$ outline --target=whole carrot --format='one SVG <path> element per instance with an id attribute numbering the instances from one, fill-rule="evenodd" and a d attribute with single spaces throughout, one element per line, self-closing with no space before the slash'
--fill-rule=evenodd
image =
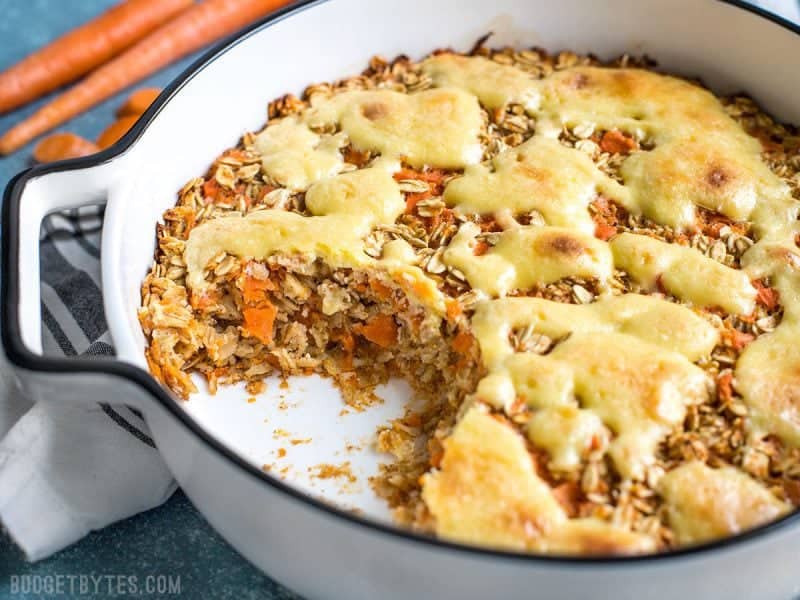
<path id="1" fill-rule="evenodd" d="M 82 26 L 75 29 L 24 59 L 0 74 L 0 114 L 25 104 L 67 83 L 71 82 L 115 56 L 193 3 L 193 0 L 126 0 Z"/>
<path id="2" fill-rule="evenodd" d="M 206 0 L 188 9 L 112 60 L 91 73 L 83 80 L 4 134 L 0 139 L 0 154 L 9 154 L 39 135 L 57 126 L 174 61 L 214 41 L 238 30 L 260 17 L 283 5 L 288 4 L 290 0 Z"/>

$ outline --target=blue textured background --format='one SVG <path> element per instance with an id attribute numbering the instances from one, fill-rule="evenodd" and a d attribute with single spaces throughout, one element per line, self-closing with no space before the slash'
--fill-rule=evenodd
<path id="1" fill-rule="evenodd" d="M 102 574 L 135 575 L 142 581 L 148 574 L 180 576 L 182 598 L 291 599 L 297 598 L 255 569 L 214 532 L 183 494 L 179 491 L 163 506 L 91 534 L 75 545 L 46 560 L 31 565 L 4 534 L 0 532 L 0 600 L 39 597 L 43 596 L 11 595 L 10 575 L 98 575 Z M 113 4 L 117 0 L 0 0 L 0 71 L 54 38 L 86 21 Z M 58 130 L 71 131 L 94 140 L 114 119 L 114 112 L 128 94 L 124 92 L 62 126 Z M 6 158 L 0 158 L 0 192 L 12 176 L 30 165 L 32 144 Z M 190 56 L 134 87 L 163 87 L 186 68 L 196 56 Z M 39 107 L 45 101 L 40 101 L 0 118 L 0 131 L 4 131 Z M 68 597 L 48 594 L 47 598 Z"/>
<path id="2" fill-rule="evenodd" d="M 177 492 L 165 505 L 89 535 L 84 540 L 48 559 L 29 565 L 7 537 L 0 533 L 0 600 L 43 596 L 11 595 L 10 575 L 136 575 L 142 580 L 149 575 L 180 576 L 182 598 L 293 599 L 298 598 L 253 568 L 213 531 L 181 492 Z M 117 0 L 0 0 L 0 71 L 60 34 L 84 22 Z M 128 93 L 123 93 L 59 128 L 93 139 L 114 120 L 113 113 Z M 0 158 L 0 191 L 15 173 L 29 166 L 32 147 L 27 147 L 6 158 Z M 196 56 L 191 56 L 137 85 L 162 87 L 182 71 Z M 41 101 L 0 118 L 0 131 L 4 131 L 41 105 Z M 780 7 L 780 0 L 768 0 L 764 3 Z M 46 595 L 50 598 L 67 596 Z M 787 4 L 794 0 L 781 0 Z"/>

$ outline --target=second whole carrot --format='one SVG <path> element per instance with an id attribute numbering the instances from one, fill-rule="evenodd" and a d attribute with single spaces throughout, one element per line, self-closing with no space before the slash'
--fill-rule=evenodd
<path id="1" fill-rule="evenodd" d="M 6 155 L 21 147 L 36 137 L 61 124 L 163 67 L 212 42 L 233 33 L 275 9 L 289 3 L 289 0 L 206 0 L 189 8 L 118 56 L 91 73 L 83 80 L 4 134 L 0 139 L 0 154 Z"/>
<path id="2" fill-rule="evenodd" d="M 73 30 L 30 55 L 0 74 L 0 114 L 21 106 L 61 86 L 73 81 L 112 58 L 192 4 L 193 0 L 126 0 L 110 9 L 91 21 Z"/>

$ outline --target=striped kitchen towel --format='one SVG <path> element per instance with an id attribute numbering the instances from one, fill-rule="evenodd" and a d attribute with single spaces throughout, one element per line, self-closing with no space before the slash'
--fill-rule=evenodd
<path id="1" fill-rule="evenodd" d="M 90 531 L 158 505 L 169 497 L 176 487 L 148 432 L 140 414 L 128 408 L 101 403 L 92 407 L 60 406 L 57 398 L 33 405 L 14 388 L 8 370 L 4 367 L 0 404 L 0 522 L 31 561 L 44 558 L 81 538 Z M 45 353 L 68 355 L 113 355 L 104 315 L 101 292 L 99 255 L 102 207 L 91 207 L 51 216 L 45 220 L 41 233 L 43 346 Z"/>

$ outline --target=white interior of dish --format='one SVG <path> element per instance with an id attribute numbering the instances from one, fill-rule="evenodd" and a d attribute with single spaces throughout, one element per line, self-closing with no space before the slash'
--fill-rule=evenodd
<path id="1" fill-rule="evenodd" d="M 163 211 L 175 203 L 176 193 L 189 178 L 201 174 L 222 150 L 235 144 L 242 133 L 263 126 L 268 101 L 287 92 L 300 93 L 307 84 L 356 74 L 364 68 L 371 55 L 419 57 L 440 46 L 466 50 L 484 33 L 495 32 L 490 44 L 538 45 L 551 50 L 570 49 L 609 58 L 625 52 L 651 55 L 665 71 L 700 77 L 720 93 L 747 90 L 771 112 L 788 121 L 800 122 L 800 37 L 776 24 L 718 0 L 611 0 L 589 3 L 584 0 L 438 0 L 434 2 L 409 0 L 332 0 L 283 19 L 235 45 L 198 73 L 166 104 L 129 153 L 119 159 L 120 167 L 109 200 L 103 246 L 103 273 L 107 316 L 119 359 L 144 367 L 144 340 L 136 318 L 141 281 L 151 265 L 155 226 Z M 377 425 L 400 413 L 409 393 L 402 383 L 381 391 L 387 402 L 363 413 L 340 415 L 343 405 L 331 383 L 317 378 L 293 379 L 288 390 L 280 390 L 277 379 L 269 382 L 267 391 L 250 404 L 243 388 L 223 388 L 213 397 L 201 392 L 182 405 L 201 425 L 255 465 L 273 464 L 272 472 L 297 485 L 315 495 L 379 518 L 387 518 L 385 506 L 374 498 L 365 479 L 376 471 L 380 457 L 369 447 Z M 340 464 L 349 460 L 356 484 L 340 479 L 321 480 L 309 477 L 308 468 L 321 463 Z M 312 442 L 293 445 L 290 440 L 307 438 Z M 363 449 L 347 451 L 348 443 Z M 281 411 L 281 400 L 290 407 Z"/>

